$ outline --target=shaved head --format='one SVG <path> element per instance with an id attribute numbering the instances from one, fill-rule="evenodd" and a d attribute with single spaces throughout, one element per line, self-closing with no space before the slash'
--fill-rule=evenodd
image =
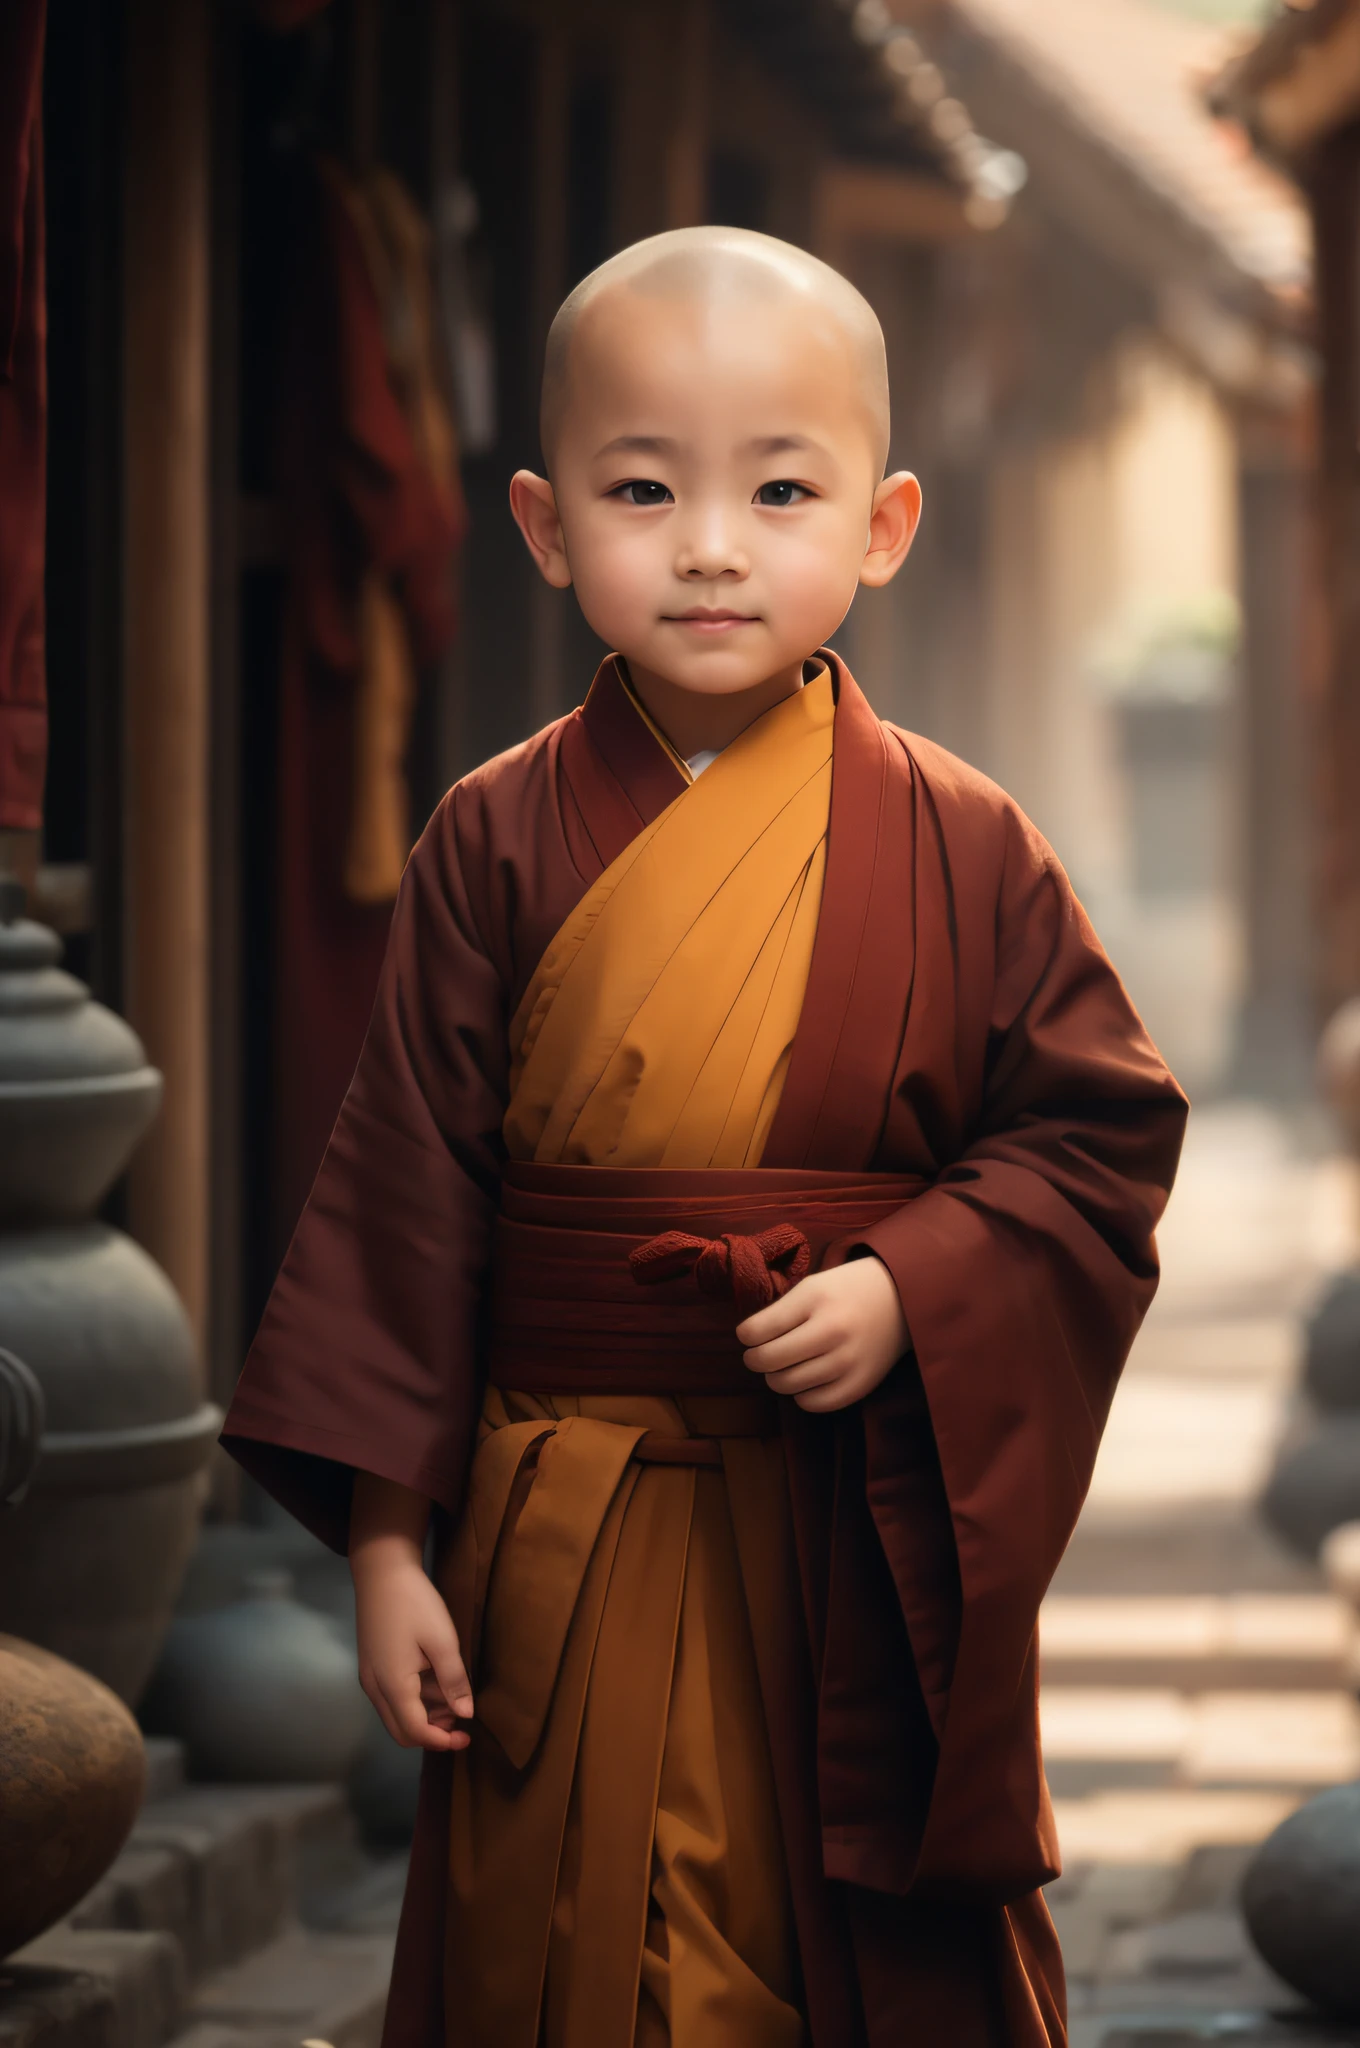
<path id="1" fill-rule="evenodd" d="M 855 380 L 876 451 L 879 475 L 886 464 L 889 436 L 889 398 L 885 347 L 879 320 L 861 293 L 835 270 L 804 250 L 772 237 L 736 228 L 706 226 L 668 231 L 629 246 L 580 281 L 560 307 L 547 338 L 541 404 L 541 440 L 550 469 L 581 356 L 590 349 L 592 313 L 604 301 L 621 294 L 716 310 L 759 306 L 832 332 L 844 343 L 847 374 Z"/>

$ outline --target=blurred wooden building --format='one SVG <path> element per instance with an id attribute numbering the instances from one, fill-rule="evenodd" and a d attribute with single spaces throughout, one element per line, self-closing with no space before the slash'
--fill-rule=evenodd
<path id="1" fill-rule="evenodd" d="M 1205 108 L 1201 86 L 1224 49 L 1224 32 L 1149 0 L 896 0 L 896 11 L 947 74 L 986 134 L 1024 159 L 1029 181 L 1001 231 L 953 250 L 937 445 L 945 517 L 973 551 L 955 570 L 969 595 L 972 650 L 933 620 L 920 720 L 1011 788 L 1058 847 L 1164 1050 L 1196 1096 L 1225 1087 L 1286 1097 L 1307 1088 L 1312 1036 L 1307 802 L 1309 475 L 1312 452 L 1311 268 L 1307 214 L 1287 179 L 1253 158 L 1238 126 Z M 961 700 L 958 677 L 978 678 Z"/>
<path id="2" fill-rule="evenodd" d="M 1318 474 L 1324 608 L 1315 772 L 1319 829 L 1315 851 L 1321 931 L 1319 994 L 1324 1012 L 1360 993 L 1360 0 L 1294 0 L 1212 83 L 1211 101 L 1225 116 L 1238 120 L 1264 154 L 1297 180 L 1311 212 L 1316 246 L 1316 336 L 1321 368 Z"/>
<path id="3" fill-rule="evenodd" d="M 949 250 L 999 227 L 1020 176 L 1015 159 L 982 140 L 938 69 L 875 0 L 656 0 L 106 0 L 50 0 L 42 104 L 46 136 L 50 403 L 47 589 L 50 746 L 38 911 L 64 923 L 76 968 L 129 1016 L 167 1077 L 166 1112 L 130 1176 L 128 1223 L 173 1277 L 203 1338 L 213 1388 L 231 1385 L 286 1227 L 277 1145 L 294 1081 L 280 1081 L 280 994 L 299 959 L 292 904 L 297 774 L 317 816 L 353 805 L 353 691 L 307 696 L 301 744 L 287 696 L 294 631 L 365 642 L 364 673 L 393 688 L 404 660 L 419 672 L 407 760 L 414 829 L 456 774 L 581 699 L 598 653 L 581 621 L 537 581 L 505 509 L 509 473 L 537 460 L 536 376 L 546 324 L 568 287 L 614 248 L 662 227 L 710 219 L 762 228 L 818 249 L 871 287 L 890 331 L 900 447 L 930 446 L 933 313 Z M 391 777 L 374 783 L 369 896 L 350 912 L 366 946 L 382 920 L 382 848 L 398 828 Z M 456 571 L 457 631 L 436 588 L 412 595 L 442 546 Z M 344 497 L 344 520 L 311 544 L 311 484 Z M 310 434 L 329 403 L 332 444 L 319 464 Z M 395 730 L 374 682 L 379 752 Z"/>

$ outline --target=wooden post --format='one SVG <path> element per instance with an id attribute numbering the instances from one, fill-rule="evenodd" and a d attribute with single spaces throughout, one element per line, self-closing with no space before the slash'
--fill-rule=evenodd
<path id="1" fill-rule="evenodd" d="M 709 87 L 712 59 L 712 25 L 710 0 L 680 0 L 674 47 L 672 86 L 675 111 L 665 161 L 665 227 L 674 228 L 703 224 L 707 217 L 707 166 L 709 142 Z"/>
<path id="2" fill-rule="evenodd" d="M 539 32 L 535 88 L 534 234 L 532 292 L 534 351 L 531 361 L 536 378 L 548 330 L 564 292 L 567 254 L 568 137 L 571 51 L 567 35 L 555 13 L 546 9 Z M 529 707 L 532 729 L 537 729 L 559 715 L 562 703 L 567 594 L 553 589 L 535 575 L 531 621 L 531 665 Z"/>
<path id="3" fill-rule="evenodd" d="M 1238 420 L 1238 490 L 1243 636 L 1241 667 L 1240 814 L 1236 831 L 1246 935 L 1245 985 L 1234 1060 L 1233 1084 L 1245 1093 L 1279 1099 L 1299 1098 L 1309 1093 L 1315 1032 L 1312 1012 L 1315 974 L 1308 775 L 1308 611 L 1311 514 L 1308 447 L 1304 420 L 1245 413 Z"/>
<path id="4" fill-rule="evenodd" d="M 350 64 L 349 144 L 352 170 L 360 177 L 372 170 L 377 159 L 380 96 L 381 34 L 378 0 L 353 0 Z"/>
<path id="5" fill-rule="evenodd" d="M 1324 1014 L 1360 990 L 1360 717 L 1360 396 L 1360 124 L 1353 124 L 1318 145 L 1310 178 L 1315 234 L 1319 333 L 1323 366 L 1320 433 L 1322 555 L 1330 641 L 1319 735 L 1322 808 L 1321 879 L 1323 942 L 1319 991 Z"/>
<path id="6" fill-rule="evenodd" d="M 166 1078 L 165 1108 L 132 1165 L 130 1227 L 169 1274 L 202 1341 L 207 1318 L 209 1061 L 208 776 L 208 359 L 208 0 L 126 0 L 124 286 L 124 997 L 127 1014 Z"/>
<path id="7" fill-rule="evenodd" d="M 430 186 L 429 211 L 436 242 L 448 232 L 445 210 L 451 206 L 461 170 L 459 0 L 431 0 L 428 98 Z M 465 706 L 467 691 L 466 635 L 461 623 L 459 632 L 439 662 L 436 681 L 435 742 L 438 788 L 442 791 L 470 765 L 465 759 Z M 461 560 L 458 568 L 460 621 L 465 613 Z"/>

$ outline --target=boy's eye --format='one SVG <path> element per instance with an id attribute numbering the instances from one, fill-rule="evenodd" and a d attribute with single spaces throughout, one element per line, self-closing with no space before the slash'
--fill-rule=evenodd
<path id="1" fill-rule="evenodd" d="M 777 507 L 786 507 L 811 494 L 805 487 L 790 480 L 778 480 L 762 485 L 756 495 L 756 502 L 762 506 Z"/>
<path id="2" fill-rule="evenodd" d="M 634 505 L 648 507 L 660 505 L 672 499 L 672 494 L 664 484 L 652 480 L 633 479 L 619 486 L 613 494 L 620 497 L 623 501 Z"/>

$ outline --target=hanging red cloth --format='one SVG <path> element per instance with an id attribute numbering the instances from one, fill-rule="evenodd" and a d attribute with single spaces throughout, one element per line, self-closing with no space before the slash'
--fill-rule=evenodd
<path id="1" fill-rule="evenodd" d="M 41 120 L 42 61 L 46 0 L 8 0 L 0 10 L 0 830 L 35 831 L 41 827 L 47 740 L 44 587 L 46 488 L 46 319 Z"/>
<path id="2" fill-rule="evenodd" d="M 425 227 L 413 203 L 390 174 L 378 171 L 360 185 L 323 159 L 307 172 L 298 210 L 280 416 L 281 485 L 289 553 L 289 581 L 284 630 L 279 765 L 274 1188 L 280 1250 L 301 1209 L 359 1053 L 383 957 L 392 905 L 412 835 L 404 769 L 416 672 L 446 649 L 455 629 L 454 568 L 464 520 L 451 418 L 441 390 Z"/>

